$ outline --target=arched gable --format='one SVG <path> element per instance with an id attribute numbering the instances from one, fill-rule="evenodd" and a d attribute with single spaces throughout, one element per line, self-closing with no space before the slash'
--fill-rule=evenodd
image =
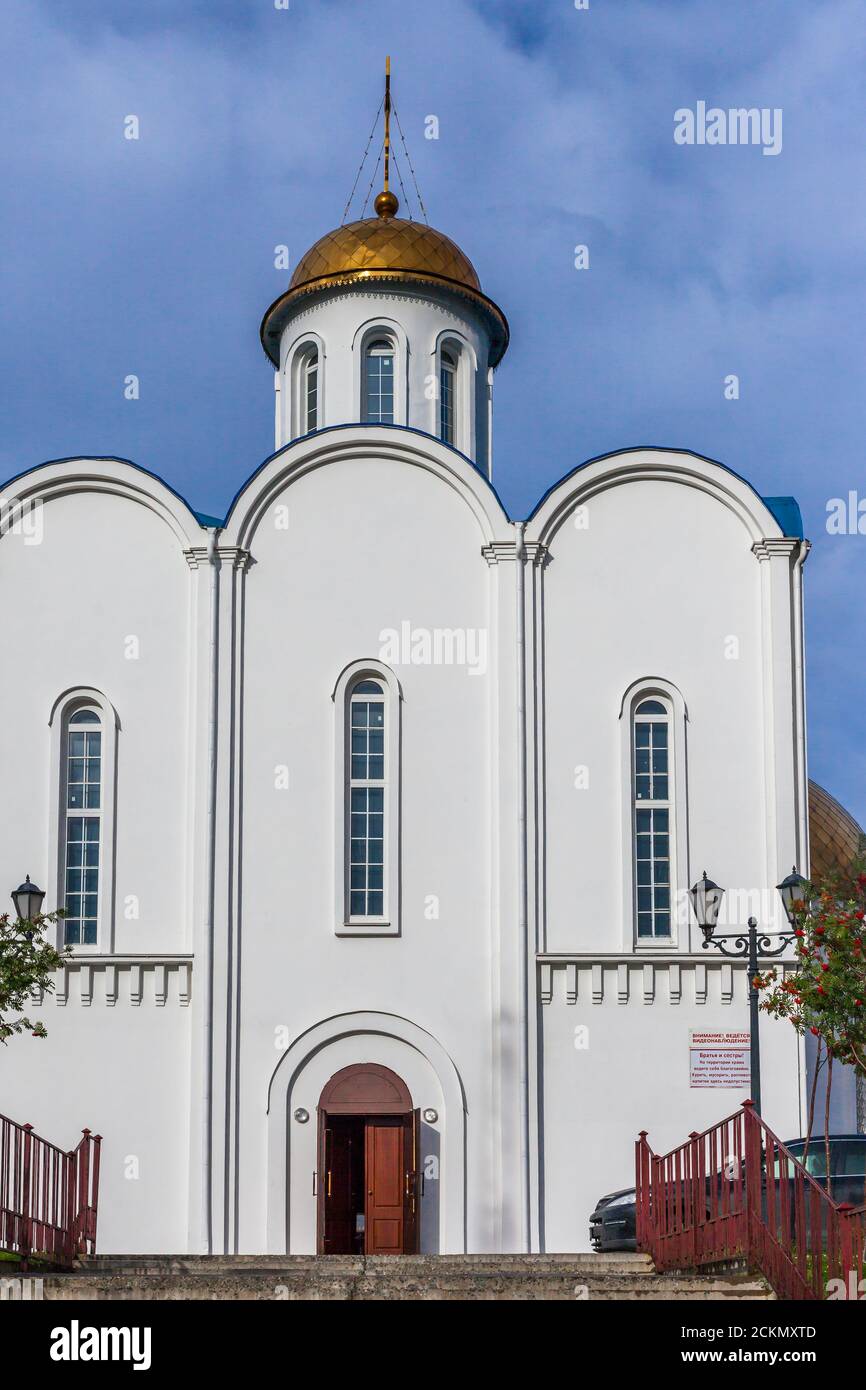
<path id="1" fill-rule="evenodd" d="M 319 431 L 313 436 L 293 442 L 264 462 L 237 494 L 229 510 L 221 543 L 251 549 L 258 526 L 275 498 L 306 474 L 331 463 L 375 457 L 421 468 L 437 477 L 463 500 L 478 524 L 479 546 L 510 537 L 508 518 L 495 491 L 474 465 L 461 454 L 422 432 L 399 426 L 349 425 Z"/>
<path id="2" fill-rule="evenodd" d="M 166 524 L 182 549 L 202 544 L 204 528 L 186 501 L 157 476 L 130 461 L 107 457 L 73 457 L 44 463 L 13 478 L 3 485 L 2 492 L 8 502 L 14 495 L 15 504 L 24 508 L 37 502 L 44 505 L 57 498 L 77 493 L 110 495 L 145 507 Z"/>
<path id="3" fill-rule="evenodd" d="M 582 464 L 550 489 L 537 504 L 526 525 L 526 540 L 549 545 L 562 525 L 577 507 L 588 503 L 599 494 L 634 481 L 658 481 L 694 488 L 712 497 L 734 514 L 743 526 L 750 544 L 767 537 L 781 537 L 783 533 L 774 514 L 750 484 L 724 465 L 685 450 L 664 449 L 645 447 L 605 455 Z"/>

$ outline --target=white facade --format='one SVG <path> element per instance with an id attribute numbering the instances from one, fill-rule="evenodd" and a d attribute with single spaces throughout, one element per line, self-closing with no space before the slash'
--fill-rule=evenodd
<path id="1" fill-rule="evenodd" d="M 0 575 L 8 651 L 33 651 L 25 673 L 0 689 L 5 745 L 0 872 L 11 889 L 27 872 L 47 890 L 46 911 L 64 902 L 71 716 L 95 711 L 102 749 L 96 941 L 75 945 L 54 993 L 35 1003 L 49 1039 L 15 1038 L 0 1057 L 0 1110 L 68 1147 L 83 1124 L 103 1135 L 99 1246 L 104 1251 L 310 1252 L 316 1249 L 317 1104 L 328 1079 L 351 1063 L 380 1063 L 401 1077 L 423 1119 L 422 1251 L 585 1250 L 595 1198 L 633 1180 L 633 1140 L 643 1128 L 659 1153 L 737 1108 L 746 1091 L 689 1087 L 689 1032 L 748 1028 L 746 970 L 701 947 L 700 934 L 683 913 L 667 936 L 637 937 L 633 721 L 643 699 L 659 704 L 668 728 L 672 887 L 684 891 L 706 868 L 720 883 L 759 894 L 761 921 L 778 912 L 773 886 L 792 864 L 808 868 L 800 572 L 806 549 L 747 484 L 722 466 L 685 452 L 640 449 L 592 461 L 553 487 L 526 523 L 510 522 L 489 482 L 489 354 L 484 321 L 457 294 L 402 284 L 398 290 L 344 289 L 315 296 L 284 327 L 277 380 L 277 453 L 251 476 L 221 528 L 206 528 L 167 485 L 125 461 L 77 459 L 43 465 L 7 485 L 3 497 L 39 507 L 40 543 L 13 526 L 0 538 Z M 352 915 L 346 893 L 347 713 L 358 681 L 378 680 L 385 714 L 384 862 L 382 911 Z M 767 1020 L 762 1025 L 764 1117 L 783 1139 L 801 1132 L 801 1054 L 792 1029 Z M 361 424 L 364 344 L 388 330 L 396 349 L 395 425 Z M 425 394 L 445 341 L 462 352 L 455 448 L 438 440 L 437 397 Z M 296 352 L 315 342 L 319 360 L 317 431 L 300 429 Z"/>

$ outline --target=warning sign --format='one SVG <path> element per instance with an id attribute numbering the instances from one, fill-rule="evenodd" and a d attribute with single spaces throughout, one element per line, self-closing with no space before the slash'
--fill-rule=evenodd
<path id="1" fill-rule="evenodd" d="M 750 1089 L 750 1035 L 748 1031 L 724 1031 L 690 1030 L 689 1054 L 690 1058 L 690 1088 L 721 1088 Z"/>

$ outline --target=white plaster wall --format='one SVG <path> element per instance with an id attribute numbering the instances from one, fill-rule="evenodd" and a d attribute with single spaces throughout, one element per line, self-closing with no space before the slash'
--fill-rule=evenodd
<path id="1" fill-rule="evenodd" d="M 76 1147 L 84 1127 L 102 1136 L 97 1239 L 100 1252 L 167 1253 L 188 1248 L 186 1175 L 188 1160 L 190 1010 L 179 1004 L 176 978 L 170 978 L 166 1004 L 156 1005 L 153 972 L 143 971 L 143 995 L 138 1007 L 130 1003 L 130 973 L 118 971 L 118 999 L 112 1007 L 105 1003 L 105 972 L 94 971 L 92 1004 L 82 1006 L 77 972 L 73 972 L 68 1001 L 62 1008 L 48 996 L 43 1006 L 33 1004 L 31 1017 L 44 1021 L 49 1036 L 43 1040 L 20 1034 L 0 1050 L 0 1111 L 20 1123 L 30 1123 L 43 1138 L 67 1150 Z"/>
<path id="2" fill-rule="evenodd" d="M 661 677 L 679 688 L 687 709 L 688 840 L 681 878 L 690 886 L 703 870 L 728 889 L 767 887 L 764 846 L 767 811 L 764 777 L 760 571 L 747 530 L 733 512 L 707 493 L 678 482 L 632 479 L 590 498 L 587 529 L 577 529 L 570 514 L 550 541 L 550 560 L 544 572 L 544 621 L 547 950 L 614 951 L 632 948 L 632 919 L 623 846 L 623 807 L 628 806 L 630 769 L 623 765 L 620 708 L 627 689 L 640 678 Z M 696 945 L 694 925 L 680 931 L 680 949 Z M 725 642 L 732 635 L 739 643 L 739 659 L 725 658 Z M 588 768 L 589 788 L 575 788 L 575 768 Z"/>
<path id="3" fill-rule="evenodd" d="M 60 791 L 51 783 L 49 714 L 56 699 L 69 687 L 91 687 L 103 692 L 118 714 L 114 952 L 126 959 L 117 969 L 117 1003 L 106 1003 L 106 970 L 98 960 L 92 971 L 92 1004 L 82 1003 L 79 973 L 71 972 L 68 1001 L 62 1008 L 49 997 L 31 1013 L 47 1023 L 48 1040 L 16 1037 L 0 1050 L 0 1111 L 64 1147 L 74 1147 L 83 1126 L 104 1135 L 98 1246 L 103 1250 L 183 1250 L 187 1243 L 186 1176 L 188 1161 L 190 1010 L 180 1005 L 178 979 L 171 966 L 165 1005 L 156 1004 L 156 974 L 145 968 L 141 1004 L 131 1005 L 129 961 L 189 952 L 192 936 L 188 894 L 190 873 L 189 710 L 192 674 L 190 595 L 191 574 L 183 555 L 184 537 L 152 508 L 117 491 L 130 479 L 156 499 L 158 508 L 175 505 L 158 483 L 120 463 L 74 462 L 48 466 L 21 480 L 19 492 L 44 497 L 42 543 L 29 546 L 11 532 L 0 539 L 0 587 L 7 652 L 26 651 L 27 661 L 9 662 L 0 690 L 0 720 L 7 733 L 3 751 L 4 794 L 0 806 L 0 890 L 5 896 L 27 873 L 46 890 L 45 910 L 60 906 L 59 864 L 49 862 L 49 812 Z M 76 948 L 76 957 L 98 957 L 113 949 L 107 930 L 96 947 Z M 139 919 L 124 916 L 127 895 L 139 899 Z M 130 636 L 140 641 L 139 660 L 124 658 Z M 129 1156 L 139 1161 L 139 1177 L 127 1177 Z M 191 535 L 205 536 L 188 514 Z"/>
<path id="4" fill-rule="evenodd" d="M 495 652 L 491 650 L 487 675 L 471 676 L 465 667 L 395 666 L 402 688 L 402 935 L 354 939 L 334 934 L 334 684 L 349 662 L 378 654 L 382 629 L 401 626 L 488 629 L 491 572 L 481 554 L 482 530 L 457 491 L 423 468 L 370 453 L 309 471 L 276 495 L 252 537 L 245 603 L 241 954 L 240 1173 L 241 1249 L 260 1249 L 263 1238 L 260 1177 L 265 1165 L 265 1106 L 268 1081 L 279 1056 L 279 1028 L 291 1038 L 325 1018 L 359 1009 L 397 1014 L 429 1032 L 450 1055 L 467 1089 L 470 1249 L 490 1248 L 494 1218 L 489 1178 L 492 1159 L 492 1070 L 490 847 L 492 757 L 488 710 Z M 274 771 L 281 763 L 289 766 L 289 791 L 274 790 Z M 338 1063 L 369 1060 L 362 1040 L 354 1054 L 348 1044 Z M 439 920 L 424 919 L 426 896 L 439 897 Z M 289 530 L 276 529 L 274 507 L 289 506 Z"/>
<path id="5" fill-rule="evenodd" d="M 268 1085 L 286 1042 L 336 1015 L 378 1010 L 425 1030 L 450 1059 L 466 1096 L 467 1249 L 518 1248 L 518 1049 L 513 533 L 477 472 L 432 441 L 360 429 L 301 444 L 258 477 L 268 502 L 257 522 L 232 521 L 221 539 L 220 735 L 215 942 L 214 1171 L 216 1241 L 253 1253 L 268 1248 Z M 704 868 L 728 887 L 769 887 L 776 848 L 795 841 L 795 807 L 772 794 L 792 783 L 796 740 L 783 696 L 791 643 L 782 553 L 775 558 L 771 603 L 745 527 L 719 500 L 683 482 L 633 479 L 591 498 L 589 529 L 559 526 L 543 573 L 544 611 L 528 615 L 530 651 L 544 652 L 542 710 L 529 679 L 530 768 L 543 767 L 545 862 L 530 861 L 529 904 L 538 905 L 548 951 L 594 955 L 630 949 L 629 904 L 623 912 L 623 770 L 618 710 L 626 687 L 643 675 L 676 683 L 688 705 L 689 882 Z M 142 902 L 138 923 L 116 914 L 116 951 L 139 958 L 201 949 L 208 570 L 189 571 L 182 550 L 206 537 L 102 486 L 126 466 L 106 463 L 88 491 L 51 496 L 42 546 L 0 539 L 0 586 L 10 648 L 34 651 L 27 681 L 7 680 L 0 691 L 0 716 L 15 735 L 3 756 L 7 795 L 0 810 L 0 869 L 10 889 L 28 872 L 51 891 L 56 880 L 47 861 L 49 709 L 62 690 L 83 684 L 101 689 L 119 712 L 116 902 L 133 892 Z M 125 968 L 114 1007 L 96 970 L 90 1007 L 71 989 L 67 1006 L 44 1005 L 50 1040 L 15 1039 L 0 1057 L 0 1110 L 70 1145 L 83 1124 L 107 1136 L 100 1248 L 182 1250 L 198 1240 L 197 1189 L 201 1084 L 195 966 L 192 1009 L 182 1004 L 176 980 L 160 1006 L 150 969 L 140 1006 L 128 1000 Z M 561 979 L 543 1013 L 538 1105 L 548 1248 L 586 1248 L 588 1212 L 601 1193 L 630 1180 L 632 1144 L 643 1127 L 658 1151 L 735 1108 L 741 1096 L 688 1090 L 688 1028 L 744 1027 L 743 977 L 726 1005 L 716 971 L 705 1004 L 696 1000 L 682 936 L 683 1000 L 674 1005 L 660 961 L 651 1005 L 606 987 L 603 1004 L 564 1004 Z M 488 670 L 397 664 L 403 696 L 401 935 L 352 939 L 334 934 L 334 683 L 348 663 L 378 655 L 382 629 L 410 626 L 486 631 Z M 285 1101 L 315 1111 L 316 1087 L 349 1061 L 382 1061 L 405 1076 L 416 1104 L 440 1109 L 444 1144 L 456 1107 L 427 1098 L 436 1088 L 427 1063 L 361 1030 L 311 1058 Z M 765 1114 L 782 1138 L 798 1132 L 798 1052 L 785 1028 L 764 1024 Z M 314 1118 L 292 1150 L 293 1249 L 310 1249 Z M 424 1247 L 434 1249 L 443 1227 L 423 1216 Z M 574 1049 L 574 1026 L 591 1024 L 590 1052 Z M 590 791 L 574 789 L 574 766 L 590 766 Z M 140 1179 L 123 1176 L 126 1155 L 141 1157 Z M 125 661 L 124 641 L 139 636 L 141 659 Z M 739 638 L 739 660 L 725 661 L 724 640 Z M 424 917 L 429 895 L 439 898 L 439 919 Z M 285 764 L 290 786 L 277 790 L 274 773 Z M 541 799 L 529 785 L 531 826 Z"/>
<path id="6" fill-rule="evenodd" d="M 655 967 L 655 1002 L 644 1003 L 641 963 L 630 971 L 631 989 L 627 1003 L 618 1002 L 616 965 L 605 968 L 603 1003 L 592 1004 L 589 969 L 579 971 L 578 1000 L 573 1006 L 565 1002 L 565 969 L 553 969 L 553 1001 L 541 1007 L 544 1044 L 543 1136 L 546 1249 L 553 1251 L 589 1250 L 589 1218 L 600 1195 L 634 1185 L 634 1144 L 641 1129 L 647 1129 L 652 1150 L 662 1155 L 685 1141 L 692 1130 L 700 1131 L 734 1113 L 748 1097 L 747 1091 L 689 1087 L 689 1029 L 748 1030 L 748 1003 L 745 970 L 735 971 L 732 1002 L 723 1003 L 721 969 L 708 969 L 706 1003 L 696 1002 L 693 966 L 682 965 L 682 1002 L 671 1004 L 667 969 Z M 800 1135 L 800 1045 L 789 1023 L 761 1019 L 763 1118 L 782 1140 Z M 575 1047 L 577 1027 L 587 1028 L 588 1046 Z"/>
<path id="7" fill-rule="evenodd" d="M 45 911 L 59 907 L 59 865 L 48 862 L 49 799 L 60 794 L 49 784 L 50 716 L 54 701 L 69 687 L 95 687 L 114 705 L 120 724 L 117 740 L 117 838 L 115 862 L 115 951 L 181 951 L 189 948 L 190 928 L 185 909 L 189 817 L 187 700 L 191 676 L 190 573 L 176 536 L 158 516 L 142 504 L 91 489 L 49 498 L 43 507 L 44 540 L 30 547 L 12 533 L 0 538 L 0 581 L 7 652 L 28 651 L 26 666 L 0 684 L 0 716 L 9 736 L 4 751 L 4 796 L 0 811 L 0 892 L 11 890 L 28 873 L 46 892 Z M 125 917 L 125 898 L 138 898 L 138 920 Z M 126 659 L 128 638 L 139 639 L 139 659 Z"/>

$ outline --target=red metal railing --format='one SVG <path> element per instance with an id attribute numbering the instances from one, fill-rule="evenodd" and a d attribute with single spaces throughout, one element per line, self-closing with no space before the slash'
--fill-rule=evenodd
<path id="1" fill-rule="evenodd" d="M 77 1254 L 95 1252 L 101 1138 L 84 1129 L 76 1150 L 65 1152 L 34 1133 L 31 1125 L 20 1125 L 0 1115 L 0 1250 L 20 1256 L 25 1264 L 32 1255 L 41 1255 L 53 1263 L 71 1265 Z"/>
<path id="2" fill-rule="evenodd" d="M 689 1268 L 740 1257 L 763 1273 L 779 1297 L 797 1299 L 856 1296 L 864 1271 L 864 1246 L 866 1242 L 866 1205 L 837 1204 L 768 1128 L 748 1100 L 741 1110 L 701 1134 L 692 1133 L 686 1143 L 662 1157 L 654 1154 L 643 1131 L 636 1144 L 636 1217 L 638 1249 L 650 1253 L 658 1269 Z"/>

